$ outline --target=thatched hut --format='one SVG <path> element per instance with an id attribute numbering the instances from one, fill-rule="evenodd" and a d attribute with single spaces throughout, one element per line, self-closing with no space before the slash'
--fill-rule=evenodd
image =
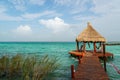
<path id="1" fill-rule="evenodd" d="M 97 32 L 88 21 L 87 28 L 84 30 L 78 35 L 76 39 L 77 47 L 77 51 L 79 51 L 79 42 L 83 42 L 83 50 L 85 53 L 86 49 L 86 43 L 92 42 L 94 45 L 93 44 L 94 48 L 94 53 L 96 53 L 96 43 L 105 43 L 106 41 L 106 39 Z"/>

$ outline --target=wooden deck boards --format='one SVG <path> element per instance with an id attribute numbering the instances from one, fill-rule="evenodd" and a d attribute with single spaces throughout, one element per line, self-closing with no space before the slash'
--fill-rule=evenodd
<path id="1" fill-rule="evenodd" d="M 72 51 L 70 51 L 69 54 L 76 56 L 83 56 L 83 54 L 81 54 L 85 52 L 79 52 L 74 50 Z M 107 57 L 112 57 L 112 59 L 114 55 L 112 53 L 108 52 L 106 52 L 105 55 Z M 99 57 L 103 57 L 103 53 L 101 52 L 97 52 L 93 55 L 95 55 Z M 87 54 L 92 53 L 93 54 L 93 52 L 88 52 L 85 54 L 89 53 Z"/>
<path id="2" fill-rule="evenodd" d="M 101 65 L 100 61 L 99 63 L 99 58 L 96 56 L 84 56 L 82 59 L 81 64 L 79 64 L 77 69 L 75 73 L 75 78 L 71 80 L 109 80 L 108 76 Z"/>

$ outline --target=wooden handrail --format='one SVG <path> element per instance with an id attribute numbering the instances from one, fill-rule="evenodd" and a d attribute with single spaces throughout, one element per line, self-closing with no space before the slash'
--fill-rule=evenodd
<path id="1" fill-rule="evenodd" d="M 110 46 L 115 45 L 120 45 L 120 43 L 106 43 L 104 44 Z"/>

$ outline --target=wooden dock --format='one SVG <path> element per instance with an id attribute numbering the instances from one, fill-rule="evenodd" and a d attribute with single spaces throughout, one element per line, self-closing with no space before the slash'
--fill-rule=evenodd
<path id="1" fill-rule="evenodd" d="M 81 51 L 72 50 L 74 51 L 70 51 L 69 54 L 73 55 L 71 56 L 81 57 L 85 55 L 84 52 L 79 52 Z M 105 56 L 106 58 L 111 57 L 112 59 L 114 55 L 113 54 L 109 52 L 105 52 Z M 94 55 L 99 57 L 99 58 L 103 57 L 103 52 L 96 52 L 96 54 L 94 54 Z M 92 54 L 93 55 L 93 51 L 87 51 L 87 53 L 85 54 L 91 55 Z"/>
<path id="2" fill-rule="evenodd" d="M 109 78 L 107 74 L 104 70 L 104 69 L 99 61 L 99 60 L 98 56 L 92 55 L 87 55 L 86 57 L 86 55 L 82 57 L 81 62 L 78 66 L 74 74 L 74 78 L 71 80 L 109 80 Z"/>

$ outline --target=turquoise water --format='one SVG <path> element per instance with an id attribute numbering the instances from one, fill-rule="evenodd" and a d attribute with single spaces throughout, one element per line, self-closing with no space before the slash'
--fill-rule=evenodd
<path id="1" fill-rule="evenodd" d="M 60 59 L 60 63 L 61 65 L 59 69 L 54 72 L 55 73 L 51 75 L 50 74 L 49 79 L 54 80 L 69 80 L 71 79 L 70 66 L 72 64 L 76 65 L 78 63 L 77 60 L 71 57 L 70 56 L 68 53 L 70 50 L 75 50 L 76 46 L 76 43 L 74 42 L 0 42 L 0 56 L 4 55 L 8 55 L 12 56 L 19 53 L 20 54 L 22 54 L 26 56 L 29 55 L 38 55 L 40 56 L 48 54 L 50 56 L 56 56 Z M 107 51 L 112 52 L 114 55 L 114 59 L 107 63 L 107 72 L 110 78 L 110 80 L 120 80 L 120 74 L 117 73 L 111 65 L 110 63 L 112 63 L 120 69 L 120 46 L 109 46 L 105 49 L 107 49 Z"/>

